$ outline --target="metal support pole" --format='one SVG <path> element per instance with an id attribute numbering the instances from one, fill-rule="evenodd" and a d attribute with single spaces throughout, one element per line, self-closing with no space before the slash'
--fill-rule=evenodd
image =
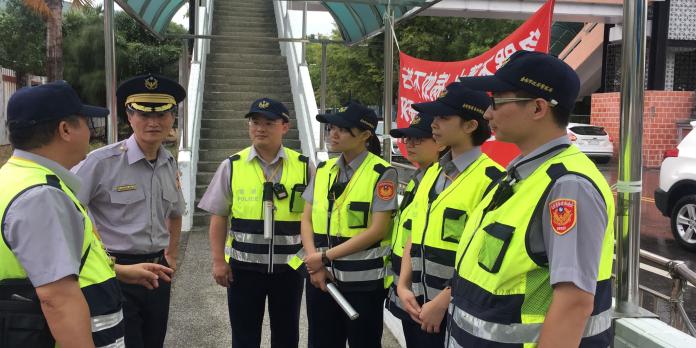
<path id="1" fill-rule="evenodd" d="M 383 143 L 383 157 L 387 162 L 391 162 L 391 140 L 390 133 L 392 122 L 392 103 L 393 95 L 392 91 L 393 79 L 393 67 L 394 63 L 393 56 L 393 37 L 392 33 L 393 27 L 393 9 L 389 5 L 384 16 L 384 96 L 384 109 L 383 122 L 384 126 Z"/>
<path id="2" fill-rule="evenodd" d="M 320 113 L 322 114 L 326 113 L 327 76 L 327 42 L 321 42 L 322 48 L 321 74 L 320 91 Z M 320 128 L 320 140 L 319 145 L 320 151 L 326 151 L 325 136 L 325 128 L 323 123 Z"/>
<path id="3" fill-rule="evenodd" d="M 116 66 L 115 45 L 114 22 L 114 0 L 106 0 L 104 3 L 104 27 L 105 49 L 105 64 L 106 96 L 107 108 L 111 111 L 107 121 L 107 142 L 111 144 L 118 141 L 118 122 L 116 92 Z"/>
<path id="4" fill-rule="evenodd" d="M 624 24 L 623 28 L 620 112 L 620 139 L 619 168 L 617 187 L 617 208 L 616 212 L 617 222 L 616 236 L 617 242 L 617 292 L 616 296 L 617 312 L 625 315 L 638 314 L 639 294 L 640 212 L 642 184 L 642 146 L 645 68 L 647 8 L 647 0 L 628 0 L 624 2 L 623 12 Z"/>
<path id="5" fill-rule="evenodd" d="M 307 2 L 305 1 L 304 3 L 302 29 L 302 39 L 305 40 L 307 39 Z M 307 65 L 306 58 L 306 44 L 304 41 L 302 44 L 302 51 L 301 49 L 302 54 L 301 65 L 305 66 Z"/>
<path id="6" fill-rule="evenodd" d="M 178 130 L 180 133 L 180 141 L 179 148 L 188 149 L 189 140 L 188 142 L 189 135 L 188 132 L 188 114 L 187 99 L 184 99 L 180 105 L 178 112 Z M 188 44 L 189 40 L 183 38 L 182 43 L 182 49 L 179 64 L 179 83 L 187 90 L 190 71 L 190 64 Z"/>

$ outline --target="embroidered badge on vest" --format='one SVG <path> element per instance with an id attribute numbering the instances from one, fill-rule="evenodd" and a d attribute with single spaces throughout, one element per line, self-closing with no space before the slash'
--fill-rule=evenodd
<path id="1" fill-rule="evenodd" d="M 386 181 L 382 181 L 377 184 L 377 194 L 380 199 L 385 200 L 389 200 L 393 198 L 395 194 L 395 187 L 394 182 L 393 182 L 389 180 L 384 180 Z"/>
<path id="2" fill-rule="evenodd" d="M 576 207 L 577 205 L 575 200 L 567 199 L 558 199 L 551 202 L 549 205 L 551 225 L 555 233 L 559 235 L 563 235 L 570 231 L 575 226 L 577 219 L 577 211 Z"/>

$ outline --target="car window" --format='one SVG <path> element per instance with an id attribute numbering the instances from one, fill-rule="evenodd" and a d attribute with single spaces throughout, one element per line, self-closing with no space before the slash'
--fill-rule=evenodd
<path id="1" fill-rule="evenodd" d="M 580 135 L 601 136 L 608 135 L 602 127 L 590 126 L 575 126 L 570 128 L 570 130 L 576 134 Z"/>

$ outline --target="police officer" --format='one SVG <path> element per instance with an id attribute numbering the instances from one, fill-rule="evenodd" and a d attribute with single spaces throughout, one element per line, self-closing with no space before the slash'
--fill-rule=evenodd
<path id="1" fill-rule="evenodd" d="M 297 347 L 299 340 L 299 313 L 304 282 L 300 274 L 292 270 L 286 263 L 301 249 L 300 220 L 304 205 L 302 194 L 313 171 L 307 157 L 282 145 L 282 140 L 289 128 L 289 116 L 287 108 L 281 103 L 269 98 L 262 98 L 253 102 L 246 116 L 249 120 L 249 135 L 253 145 L 222 161 L 199 204 L 200 208 L 212 213 L 209 231 L 213 266 L 213 277 L 218 284 L 228 289 L 228 304 L 233 347 L 260 347 L 262 326 L 267 296 L 271 327 L 271 347 Z M 272 231 L 265 231 L 263 204 L 268 200 L 272 201 Z M 226 236 L 229 243 L 225 247 Z"/>
<path id="2" fill-rule="evenodd" d="M 452 288 L 453 301 L 452 324 L 449 333 L 449 346 L 519 347 L 538 343 L 539 347 L 608 347 L 610 342 L 611 273 L 612 269 L 614 201 L 609 185 L 590 159 L 569 142 L 566 133 L 566 126 L 580 87 L 578 76 L 566 63 L 548 54 L 520 51 L 510 56 L 509 61 L 492 76 L 464 78 L 461 83 L 472 88 L 492 92 L 491 105 L 485 114 L 498 140 L 515 143 L 521 151 L 521 155 L 510 163 L 507 176 L 485 198 L 471 215 L 457 250 L 457 272 Z"/>
<path id="3" fill-rule="evenodd" d="M 455 253 L 462 231 L 468 217 L 492 183 L 502 177 L 503 169 L 482 152 L 479 147 L 491 136 L 490 128 L 482 116 L 490 101 L 485 93 L 466 89 L 458 83 L 451 83 L 436 101 L 412 105 L 415 110 L 433 115 L 432 132 L 436 142 L 451 149 L 439 160 L 439 166 L 433 166 L 425 174 L 411 205 L 416 213 L 412 217 L 412 233 L 407 245 L 402 267 L 402 276 L 397 289 L 407 311 L 417 325 L 410 325 L 407 335 L 416 347 L 444 347 L 446 322 L 444 318 L 451 298 L 448 284 L 454 272 Z"/>
<path id="4" fill-rule="evenodd" d="M 115 271 L 85 208 L 75 195 L 80 186 L 80 179 L 67 170 L 83 159 L 89 147 L 90 131 L 87 118 L 104 118 L 108 113 L 107 109 L 82 104 L 74 90 L 63 80 L 39 86 L 20 89 L 9 99 L 7 124 L 11 144 L 15 149 L 11 158 L 0 170 L 0 212 L 2 241 L 0 248 L 0 312 L 8 321 L 0 329 L 0 345 L 11 347 L 53 347 L 53 341 L 63 347 L 124 347 L 121 296 L 116 276 L 123 281 L 152 288 L 158 286 L 158 279 L 169 281 L 167 273 L 172 271 L 162 266 L 150 264 L 124 266 L 116 265 Z M 42 311 L 50 332 L 42 324 Z"/>
<path id="5" fill-rule="evenodd" d="M 122 83 L 117 90 L 117 98 L 126 108 L 126 112 L 133 134 L 127 139 L 95 150 L 73 170 L 84 182 L 77 196 L 87 205 L 103 238 L 104 245 L 115 258 L 117 263 L 130 264 L 145 262 L 159 263 L 176 269 L 181 221 L 185 206 L 179 183 L 177 165 L 172 154 L 163 147 L 162 143 L 171 130 L 175 119 L 177 104 L 185 98 L 185 90 L 176 82 L 162 76 L 148 74 L 134 77 Z M 169 312 L 170 284 L 164 284 L 154 291 L 127 284 L 121 284 L 125 296 L 124 313 L 126 325 L 126 344 L 130 347 L 161 347 L 165 337 Z"/>
<path id="6" fill-rule="evenodd" d="M 445 147 L 437 144 L 433 138 L 431 126 L 434 117 L 427 114 L 420 113 L 412 119 L 409 127 L 394 129 L 389 132 L 392 137 L 403 139 L 407 150 L 407 158 L 418 167 L 407 184 L 394 221 L 391 239 L 391 245 L 390 266 L 393 279 L 386 302 L 386 306 L 392 314 L 401 320 L 408 347 L 418 347 L 417 342 L 413 340 L 411 333 L 416 330 L 409 329 L 415 326 L 419 332 L 421 327 L 415 323 L 404 309 L 402 304 L 397 295 L 397 287 L 401 270 L 401 262 L 406 241 L 410 238 L 412 222 L 411 215 L 417 214 L 410 209 L 412 200 L 427 169 L 432 165 L 438 166 L 437 161 L 440 153 L 444 152 Z"/>
<path id="7" fill-rule="evenodd" d="M 375 131 L 378 121 L 374 111 L 356 102 L 351 102 L 334 114 L 318 115 L 317 121 L 330 124 L 329 143 L 331 151 L 340 153 L 340 157 L 330 159 L 318 165 L 316 174 L 303 196 L 306 202 L 302 222 L 302 239 L 305 256 L 304 260 L 312 285 L 307 287 L 307 312 L 309 329 L 309 346 L 314 348 L 343 347 L 347 342 L 352 347 L 380 347 L 383 326 L 383 310 L 387 270 L 385 259 L 388 255 L 390 228 L 392 213 L 397 207 L 396 193 L 397 171 L 379 157 L 380 147 Z M 326 291 L 326 281 L 335 282 L 338 288 L 360 315 L 356 320 L 350 320 Z"/>

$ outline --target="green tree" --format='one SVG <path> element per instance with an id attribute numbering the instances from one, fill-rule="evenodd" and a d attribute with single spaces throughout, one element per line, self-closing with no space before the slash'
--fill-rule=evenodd
<path id="1" fill-rule="evenodd" d="M 515 30 L 523 22 L 517 21 L 484 19 L 430 17 L 415 17 L 396 26 L 395 30 L 400 49 L 412 56 L 422 59 L 438 61 L 452 61 L 463 60 L 474 57 L 483 53 Z M 337 106 L 352 98 L 357 99 L 366 104 L 382 106 L 384 69 L 383 56 L 383 35 L 379 35 L 364 43 L 350 47 L 339 45 L 329 45 L 327 51 L 327 106 Z M 319 98 L 320 86 L 321 44 L 310 44 L 307 50 L 307 59 L 316 97 Z M 395 52 L 393 95 L 396 99 L 398 88 L 398 52 Z M 339 32 L 335 29 L 330 39 L 341 40 Z"/>
<path id="2" fill-rule="evenodd" d="M 16 71 L 18 87 L 27 85 L 27 74 L 41 75 L 45 73 L 44 63 L 46 51 L 45 38 L 46 25 L 38 15 L 24 6 L 21 0 L 7 0 L 5 12 L 0 12 L 0 55 L 0 66 Z"/>

